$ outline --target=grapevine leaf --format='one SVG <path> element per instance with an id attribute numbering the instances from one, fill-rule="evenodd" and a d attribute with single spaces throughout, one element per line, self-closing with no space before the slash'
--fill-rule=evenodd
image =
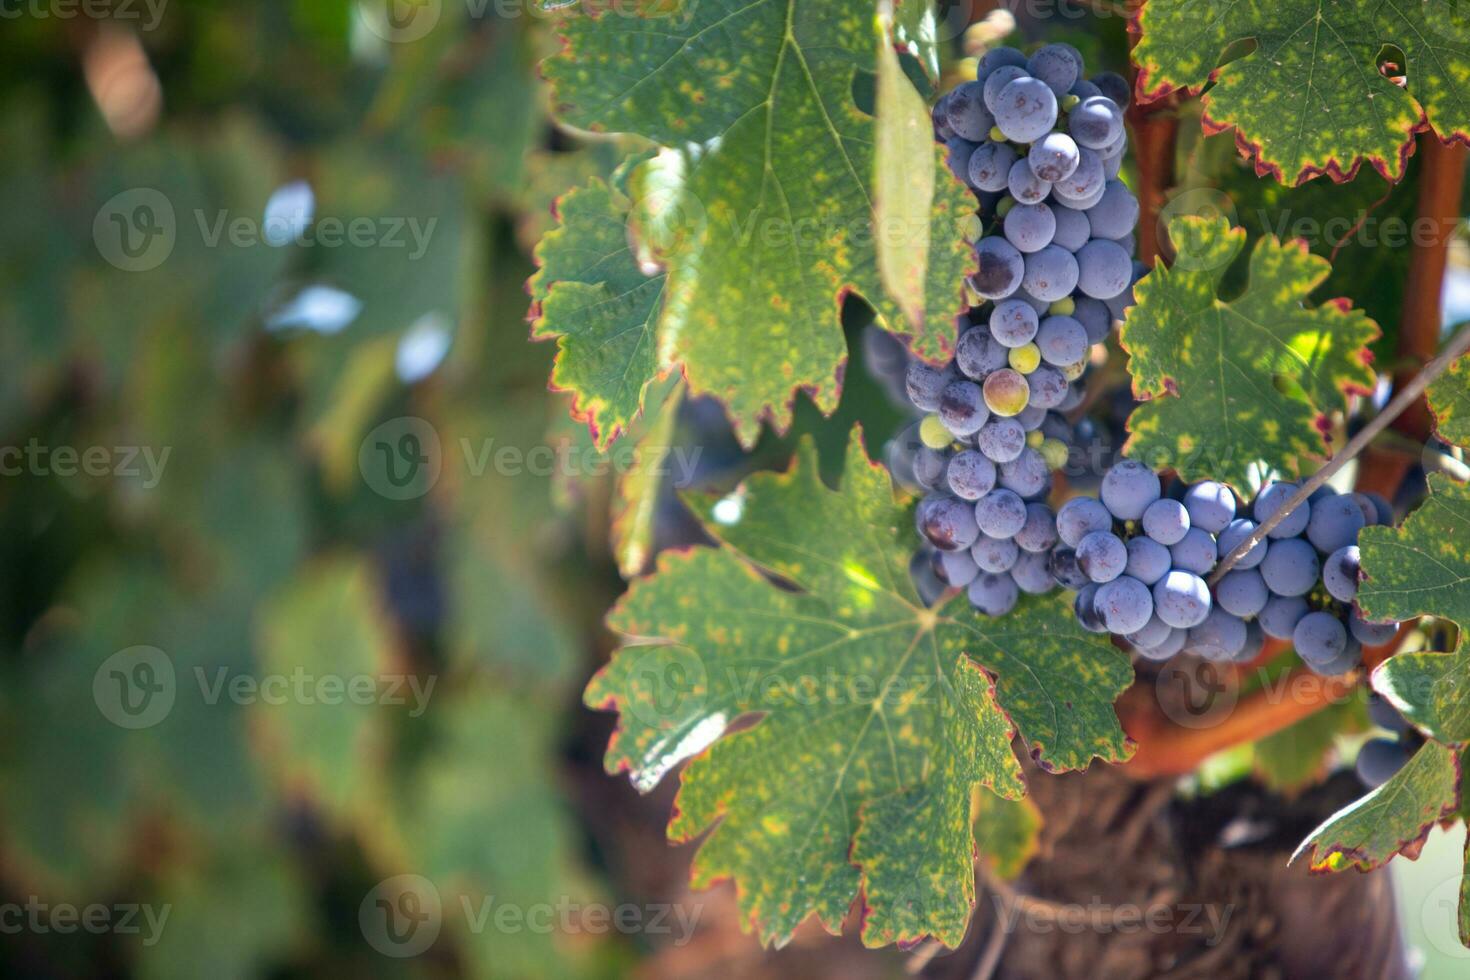
<path id="1" fill-rule="evenodd" d="M 1461 357 L 1452 364 L 1449 370 L 1429 386 L 1428 399 L 1438 434 L 1445 441 L 1464 447 L 1470 447 L 1470 357 Z"/>
<path id="2" fill-rule="evenodd" d="M 682 381 L 675 381 L 672 391 L 661 393 L 660 408 L 653 412 L 648 428 L 639 438 L 633 464 L 618 474 L 612 508 L 611 541 L 620 572 L 626 579 L 642 573 L 654 552 L 654 536 L 658 505 L 667 483 L 670 457 L 675 448 L 672 443 L 682 397 Z"/>
<path id="3" fill-rule="evenodd" d="M 1459 893 L 1458 912 L 1458 935 L 1463 946 L 1470 947 L 1470 836 L 1467 836 L 1465 848 L 1464 870 L 1461 877 Z"/>
<path id="4" fill-rule="evenodd" d="M 1304 300 L 1329 273 L 1329 263 L 1296 243 L 1283 244 L 1271 236 L 1258 241 L 1249 258 L 1249 281 L 1240 296 L 1226 303 L 1217 296 L 1220 280 L 1245 243 L 1245 231 L 1231 228 L 1225 218 L 1210 219 L 1185 215 L 1170 222 L 1169 235 L 1187 261 L 1156 269 L 1136 285 L 1137 303 L 1129 310 L 1122 332 L 1136 396 L 1144 401 L 1129 417 L 1127 453 L 1158 468 L 1175 468 L 1184 479 L 1213 478 L 1245 487 L 1250 465 L 1258 459 L 1279 470 L 1296 472 L 1304 458 L 1320 457 L 1328 450 L 1321 425 L 1325 412 L 1344 406 L 1344 392 L 1370 390 L 1374 380 L 1365 347 L 1377 334 L 1376 324 L 1341 301 L 1308 308 Z"/>
<path id="5" fill-rule="evenodd" d="M 940 704 L 944 728 L 953 734 L 943 743 L 923 781 L 911 789 L 873 802 L 862 809 L 850 857 L 864 875 L 866 905 L 862 928 L 864 942 L 872 946 L 911 941 L 930 934 L 952 949 L 962 941 L 975 904 L 974 867 L 976 844 L 970 819 L 972 788 L 985 783 L 1014 797 L 1024 792 L 1019 769 L 1011 750 L 1009 722 L 995 704 L 993 685 L 975 663 L 962 656 L 952 673 L 956 698 Z M 1006 772 L 1008 780 L 995 785 L 994 772 Z"/>
<path id="6" fill-rule="evenodd" d="M 1292 863 L 1305 854 L 1312 872 L 1340 871 L 1352 866 L 1364 871 L 1374 869 L 1401 852 L 1411 859 L 1416 858 L 1432 826 L 1454 814 L 1458 804 L 1459 761 L 1453 749 L 1433 741 L 1425 744 L 1390 780 L 1329 818 L 1307 837 L 1292 856 Z"/>
<path id="7" fill-rule="evenodd" d="M 1400 654 L 1390 658 L 1375 670 L 1372 679 L 1373 687 L 1386 698 L 1412 723 L 1430 737 L 1447 744 L 1470 743 L 1470 652 L 1462 643 L 1455 653 L 1422 653 Z"/>
<path id="8" fill-rule="evenodd" d="M 658 318 L 658 349 L 669 362 L 682 362 L 692 392 L 722 398 L 742 443 L 753 445 L 763 418 L 782 431 L 789 427 L 795 391 L 804 389 L 825 414 L 836 408 L 846 354 L 837 316 L 843 295 L 854 290 L 873 304 L 887 329 L 901 331 L 903 315 L 881 289 L 873 231 L 873 118 L 858 107 L 852 93 L 855 76 L 873 71 L 872 5 L 856 0 L 707 0 L 685 5 L 650 4 L 639 16 L 571 17 L 563 22 L 564 50 L 543 65 L 562 119 L 579 128 L 636 134 L 684 150 L 687 164 L 668 209 L 671 245 L 660 257 L 667 269 L 667 299 Z M 926 319 L 910 343 L 919 355 L 935 361 L 950 354 L 954 337 L 950 313 L 960 306 L 962 279 L 975 263 L 961 223 L 973 213 L 973 202 L 935 156 L 936 186 L 945 186 L 926 212 L 931 243 L 925 291 Z"/>
<path id="9" fill-rule="evenodd" d="M 1417 0 L 1411 3 L 1361 3 L 1350 0 L 1254 0 L 1224 4 L 1199 0 L 1150 0 L 1139 8 L 1137 27 L 1142 36 L 1133 53 L 1140 67 L 1138 87 L 1142 101 L 1153 101 L 1181 88 L 1194 93 L 1214 82 L 1204 97 L 1204 128 L 1211 133 L 1235 127 L 1237 144 L 1254 159 L 1258 171 L 1292 185 L 1324 173 L 1336 181 L 1350 179 L 1365 159 L 1390 181 L 1402 176 L 1416 130 L 1430 128 L 1445 140 L 1470 136 L 1470 24 L 1456 0 Z M 1408 82 L 1402 89 L 1377 68 L 1385 44 L 1399 47 L 1407 64 L 1397 66 Z M 1256 50 L 1221 66 L 1226 48 L 1250 39 Z"/>
<path id="10" fill-rule="evenodd" d="M 1470 629 L 1470 487 L 1440 474 L 1430 474 L 1428 481 L 1430 492 L 1424 503 L 1397 528 L 1377 526 L 1363 529 L 1359 541 L 1363 579 L 1357 601 L 1369 620 L 1405 620 L 1426 614 L 1455 621 L 1462 630 Z"/>
<path id="11" fill-rule="evenodd" d="M 1015 880 L 1038 852 L 1040 845 L 1039 836 L 1043 818 L 1039 809 L 1030 797 L 1014 800 L 1008 800 L 990 793 L 976 793 L 974 797 L 974 830 L 980 855 L 995 875 L 1003 880 Z"/>
<path id="12" fill-rule="evenodd" d="M 877 229 L 902 229 L 904 235 L 877 235 L 877 262 L 886 291 L 904 312 L 909 323 L 920 326 L 924 318 L 924 288 L 929 246 L 928 226 L 907 216 L 927 214 L 935 191 L 935 174 L 930 162 L 935 153 L 932 121 L 922 99 L 903 71 L 890 37 L 890 26 L 881 17 L 875 23 L 878 32 L 874 174 L 875 222 Z"/>
<path id="13" fill-rule="evenodd" d="M 286 677 L 303 670 L 311 677 L 383 678 L 390 662 L 388 631 L 377 608 L 366 563 L 341 556 L 307 568 L 299 578 L 272 598 L 261 612 L 259 645 L 262 667 L 271 674 Z M 287 699 L 275 704 L 264 700 L 257 706 L 263 752 L 288 790 L 309 792 L 330 813 L 346 819 L 380 791 L 381 761 L 387 743 L 387 718 L 380 704 L 348 699 L 328 712 L 309 699 Z"/>
<path id="14" fill-rule="evenodd" d="M 665 286 L 665 275 L 646 275 L 639 265 L 628 242 L 628 203 L 599 178 L 561 197 L 556 208 L 560 224 L 542 239 L 535 251 L 539 268 L 528 283 L 532 298 L 532 337 L 538 339 L 557 338 L 558 352 L 551 381 L 554 388 L 571 391 L 575 396 L 573 415 L 590 423 L 598 448 L 604 448 L 641 413 L 645 391 L 659 371 L 654 328 Z"/>
<path id="15" fill-rule="evenodd" d="M 587 687 L 586 703 L 622 712 L 606 761 L 609 772 L 627 771 L 645 792 L 687 758 L 670 838 L 687 841 L 713 827 L 694 862 L 696 885 L 734 877 L 743 913 L 765 940 L 783 940 L 811 912 L 835 930 L 862 886 L 867 897 L 868 942 L 909 941 L 930 933 L 952 938 L 969 907 L 964 882 L 953 878 L 960 852 L 969 853 L 970 788 L 979 783 L 1010 797 L 1023 792 L 1009 734 L 1014 727 L 1046 769 L 1084 769 L 1094 757 L 1121 761 L 1131 750 L 1112 705 L 1132 677 L 1128 664 L 1109 644 L 1082 632 L 1061 597 L 1028 598 L 1002 620 L 981 620 L 961 597 L 933 610 L 921 606 L 907 570 L 913 529 L 883 470 L 868 459 L 855 428 L 839 491 L 822 484 L 812 443 L 804 441 L 789 473 L 755 475 L 730 497 L 689 499 L 723 547 L 663 555 L 656 573 L 635 583 L 608 619 L 625 645 Z M 912 821 L 896 829 L 925 851 L 910 855 L 892 831 L 895 810 L 907 807 Z M 878 871 L 860 871 L 849 854 L 855 830 Z M 892 890 L 905 861 L 921 885 Z M 721 739 L 733 722 L 758 718 L 759 722 Z M 993 690 L 964 654 L 996 678 Z M 782 588 L 759 569 L 791 583 Z"/>

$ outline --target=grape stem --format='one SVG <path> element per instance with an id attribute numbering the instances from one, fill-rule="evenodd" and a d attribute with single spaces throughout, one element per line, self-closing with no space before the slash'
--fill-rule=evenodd
<path id="1" fill-rule="evenodd" d="M 1258 526 L 1250 536 L 1234 548 L 1217 566 L 1206 581 L 1213 587 L 1257 544 L 1273 529 L 1302 504 L 1348 462 L 1354 458 L 1400 415 L 1416 402 L 1427 386 L 1443 374 L 1458 357 L 1470 348 L 1470 327 L 1462 327 L 1447 347 L 1398 392 L 1389 404 L 1348 442 L 1342 451 L 1301 485 L 1278 511 Z"/>

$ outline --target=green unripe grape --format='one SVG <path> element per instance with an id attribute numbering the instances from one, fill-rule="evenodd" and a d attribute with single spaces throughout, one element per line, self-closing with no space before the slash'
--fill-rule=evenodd
<path id="1" fill-rule="evenodd" d="M 1015 370 L 1004 368 L 988 374 L 983 386 L 983 394 L 986 405 L 994 414 L 1003 417 L 1012 417 L 1024 410 L 1029 402 L 1029 386 L 1023 376 Z"/>
<path id="2" fill-rule="evenodd" d="M 1087 364 L 1086 358 L 1075 363 L 1058 368 L 1058 369 L 1065 379 L 1070 382 L 1078 380 L 1085 371 Z"/>
<path id="3" fill-rule="evenodd" d="M 1027 433 L 1026 438 L 1026 443 L 1028 447 L 1035 449 L 1039 449 L 1047 437 L 1038 429 Z"/>
<path id="4" fill-rule="evenodd" d="M 1040 447 L 1039 451 L 1049 468 L 1053 470 L 1058 470 L 1063 468 L 1067 462 L 1069 451 L 1065 443 L 1058 439 L 1052 438 L 1045 438 Z"/>
<path id="5" fill-rule="evenodd" d="M 1039 366 L 1041 359 L 1039 347 L 1033 342 L 1009 350 L 1008 359 L 1010 366 L 1022 374 L 1030 374 Z"/>
<path id="6" fill-rule="evenodd" d="M 991 142 L 1002 143 L 1007 142 L 1004 134 L 997 125 L 991 129 L 989 134 Z"/>
<path id="7" fill-rule="evenodd" d="M 1003 219 L 1015 204 L 1015 200 L 1009 196 L 1005 196 L 997 203 L 996 212 L 997 219 Z"/>
<path id="8" fill-rule="evenodd" d="M 1068 94 L 1061 99 L 1060 104 L 1063 111 L 1069 112 L 1077 106 L 1081 101 L 1078 95 L 1072 94 Z"/>
<path id="9" fill-rule="evenodd" d="M 927 447 L 934 450 L 941 450 L 946 448 L 953 442 L 954 437 L 937 414 L 930 414 L 921 421 L 919 431 L 921 441 Z"/>
<path id="10" fill-rule="evenodd" d="M 1051 304 L 1048 311 L 1050 315 L 1056 315 L 1071 316 L 1075 311 L 1076 307 L 1075 300 L 1071 297 L 1066 297 L 1056 301 Z"/>

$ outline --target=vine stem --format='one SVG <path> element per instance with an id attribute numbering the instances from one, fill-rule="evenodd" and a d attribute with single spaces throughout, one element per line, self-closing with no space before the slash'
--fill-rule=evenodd
<path id="1" fill-rule="evenodd" d="M 1261 523 L 1249 537 L 1230 552 L 1211 574 L 1206 582 L 1213 587 L 1261 540 L 1349 461 L 1356 457 L 1374 438 L 1417 401 L 1427 386 L 1445 372 L 1453 362 L 1470 347 L 1470 326 L 1463 327 L 1448 346 L 1399 391 L 1388 405 L 1347 443 L 1343 450 L 1305 482 L 1300 487 L 1275 514 Z"/>

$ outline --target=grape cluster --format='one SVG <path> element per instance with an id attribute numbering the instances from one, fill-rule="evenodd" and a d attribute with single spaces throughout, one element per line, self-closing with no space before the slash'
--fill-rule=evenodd
<path id="1" fill-rule="evenodd" d="M 1365 493 L 1340 494 L 1324 486 L 1279 524 L 1210 589 L 1206 580 L 1218 563 L 1251 536 L 1259 524 L 1271 518 L 1298 488 L 1290 483 L 1271 483 L 1261 489 L 1244 517 L 1230 488 L 1208 481 L 1189 486 L 1175 483 L 1167 495 L 1158 476 L 1137 461 L 1123 460 L 1104 474 L 1099 497 L 1076 497 L 1057 511 L 1058 545 L 1048 559 L 1056 582 L 1077 592 L 1074 609 L 1083 628 L 1121 636 L 1146 659 L 1165 660 L 1181 652 L 1216 661 L 1248 662 L 1259 653 L 1268 637 L 1291 641 L 1304 663 L 1322 675 L 1342 675 L 1360 662 L 1362 646 L 1383 644 L 1393 637 L 1398 624 L 1368 622 L 1354 603 L 1359 577 L 1358 532 L 1365 526 L 1392 520 L 1386 500 Z"/>
<path id="2" fill-rule="evenodd" d="M 955 357 L 942 368 L 912 360 L 904 376 L 907 399 L 926 415 L 918 425 L 918 443 L 903 469 L 926 492 L 915 519 L 926 545 L 914 559 L 921 592 L 964 586 L 974 607 L 994 617 L 1010 611 L 1021 592 L 1042 593 L 1054 587 L 1048 559 L 1057 541 L 1056 517 L 1046 504 L 1051 472 L 1066 463 L 1074 433 L 1064 414 L 1083 403 L 1082 381 L 1092 346 L 1104 341 L 1131 301 L 1131 287 L 1144 270 L 1132 260 L 1139 205 L 1117 175 L 1128 142 L 1122 120 L 1129 89 L 1122 77 L 1108 72 L 1086 81 L 1081 55 L 1069 45 L 1051 43 L 1028 57 L 1014 48 L 994 48 L 980 61 L 976 78 L 949 91 L 933 108 L 935 136 L 947 145 L 950 169 L 977 193 L 983 237 L 974 245 L 979 269 L 966 283 L 971 305 L 959 318 Z"/>

